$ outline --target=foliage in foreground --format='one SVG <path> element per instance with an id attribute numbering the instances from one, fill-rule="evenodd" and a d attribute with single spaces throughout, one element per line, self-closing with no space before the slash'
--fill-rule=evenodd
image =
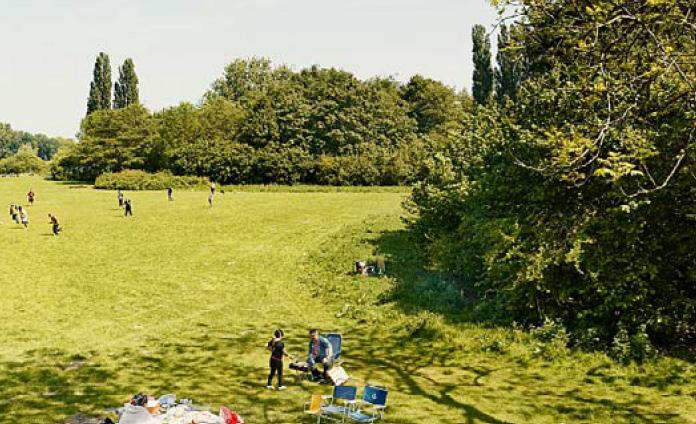
<path id="1" fill-rule="evenodd" d="M 169 173 L 161 172 L 152 174 L 144 171 L 132 170 L 127 170 L 117 173 L 106 173 L 99 176 L 95 182 L 95 188 L 113 190 L 119 189 L 124 190 L 163 190 L 169 188 L 191 188 L 202 187 L 208 184 L 208 180 L 202 177 L 186 176 L 175 176 Z"/>
<path id="2" fill-rule="evenodd" d="M 696 9 L 690 1 L 549 1 L 522 0 L 522 18 L 512 33 L 508 53 L 524 60 L 526 74 L 515 100 L 500 108 L 481 108 L 459 139 L 451 141 L 441 173 L 415 189 L 410 205 L 417 217 L 410 223 L 427 257 L 436 265 L 459 276 L 484 301 L 479 307 L 481 316 L 538 325 L 549 319 L 561 321 L 570 331 L 574 344 L 607 350 L 619 358 L 641 360 L 654 354 L 653 344 L 667 348 L 696 342 L 696 205 L 694 147 L 696 140 L 696 63 L 692 60 L 696 45 Z"/>

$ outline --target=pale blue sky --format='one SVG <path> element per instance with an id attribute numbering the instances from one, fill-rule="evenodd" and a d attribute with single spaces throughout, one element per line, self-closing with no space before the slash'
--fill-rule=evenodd
<path id="1" fill-rule="evenodd" d="M 496 14 L 485 0 L 113 0 L 0 0 L 0 122 L 8 122 L 16 129 L 70 137 L 74 135 L 84 114 L 94 60 L 99 51 L 110 54 L 113 78 L 117 78 L 117 67 L 127 57 L 133 57 L 140 80 L 141 101 L 153 111 L 183 101 L 197 102 L 228 62 L 238 57 L 263 56 L 298 69 L 315 64 L 349 70 L 362 78 L 391 75 L 402 81 L 417 73 L 440 80 L 451 86 L 470 89 L 471 81 L 471 26 L 477 22 L 492 27 Z"/>

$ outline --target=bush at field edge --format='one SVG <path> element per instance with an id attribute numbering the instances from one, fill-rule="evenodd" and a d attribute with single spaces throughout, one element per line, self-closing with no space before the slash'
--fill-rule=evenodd
<path id="1" fill-rule="evenodd" d="M 189 176 L 176 176 L 165 172 L 153 173 L 137 170 L 126 170 L 116 173 L 105 173 L 98 176 L 95 182 L 95 188 L 111 190 L 119 189 L 126 190 L 163 190 L 169 187 L 176 188 L 193 188 L 206 186 L 209 180 L 203 177 Z"/>

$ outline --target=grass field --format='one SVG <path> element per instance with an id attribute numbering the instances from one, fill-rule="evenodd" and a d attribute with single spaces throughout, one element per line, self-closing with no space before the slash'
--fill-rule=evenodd
<path id="1" fill-rule="evenodd" d="M 208 210 L 205 192 L 175 192 L 175 202 L 168 202 L 164 192 L 126 193 L 133 201 L 134 217 L 124 218 L 112 192 L 26 177 L 0 180 L 0 204 L 23 203 L 30 186 L 37 194 L 37 203 L 29 209 L 30 224 L 28 231 L 11 223 L 6 209 L 0 216 L 0 294 L 0 423 L 61 423 L 78 412 L 97 416 L 127 400 L 134 392 L 173 393 L 216 407 L 223 403 L 240 412 L 250 423 L 292 423 L 303 422 L 302 405 L 313 392 L 328 392 L 330 388 L 289 380 L 289 389 L 283 393 L 264 389 L 268 356 L 263 346 L 276 326 L 285 329 L 289 351 L 304 356 L 308 327 L 342 331 L 345 337 L 345 367 L 357 384 L 382 384 L 390 389 L 387 423 L 425 423 L 696 422 L 696 370 L 691 362 L 666 358 L 644 365 L 618 366 L 600 354 L 554 351 L 550 360 L 549 349 L 521 330 L 488 327 L 470 322 L 447 306 L 450 293 L 439 276 L 419 267 L 401 223 L 403 191 L 323 190 L 229 190 Z M 387 256 L 388 278 L 366 278 L 349 275 L 353 260 L 377 253 Z M 48 212 L 56 213 L 65 230 L 57 239 L 50 235 Z"/>

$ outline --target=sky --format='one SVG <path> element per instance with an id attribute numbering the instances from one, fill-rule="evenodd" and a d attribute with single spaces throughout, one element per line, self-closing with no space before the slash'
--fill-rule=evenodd
<path id="1" fill-rule="evenodd" d="M 497 14 L 485 0 L 0 0 L 0 122 L 10 123 L 14 129 L 73 138 L 84 115 L 95 58 L 101 50 L 110 56 L 113 80 L 118 76 L 117 68 L 128 56 L 134 60 L 139 81 L 141 103 L 154 111 L 186 101 L 197 103 L 213 81 L 221 75 L 226 64 L 237 58 L 267 57 L 277 64 L 286 64 L 297 70 L 316 64 L 348 70 L 361 78 L 390 75 L 404 82 L 416 73 L 442 81 L 452 87 L 469 89 L 471 85 L 471 27 L 478 23 L 492 29 Z"/>

